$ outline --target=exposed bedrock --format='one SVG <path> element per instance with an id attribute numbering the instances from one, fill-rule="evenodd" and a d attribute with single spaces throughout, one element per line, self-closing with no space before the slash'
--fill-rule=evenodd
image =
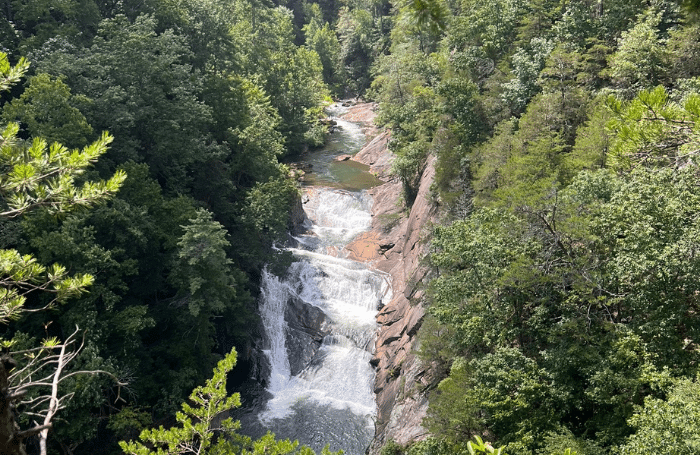
<path id="1" fill-rule="evenodd" d="M 286 338 L 286 344 L 289 355 L 290 371 L 292 376 L 299 374 L 311 361 L 321 347 L 324 337 L 330 333 L 329 326 L 329 319 L 321 309 L 305 302 L 297 297 L 291 297 L 288 301 L 285 311 L 285 319 L 287 323 Z"/>
<path id="2" fill-rule="evenodd" d="M 369 191 L 374 200 L 372 211 L 372 229 L 361 235 L 347 248 L 349 257 L 367 262 L 373 267 L 391 275 L 393 298 L 383 306 L 377 317 L 380 327 L 371 364 L 377 369 L 374 387 L 377 405 L 376 433 L 369 454 L 378 454 L 382 446 L 390 439 L 403 445 L 422 439 L 428 435 L 422 424 L 428 406 L 427 391 L 435 381 L 428 364 L 424 366 L 416 354 L 417 344 L 416 335 L 425 315 L 422 288 L 428 278 L 428 270 L 421 262 L 427 248 L 428 225 L 435 221 L 436 207 L 430 197 L 430 187 L 434 178 L 434 158 L 429 158 L 422 175 L 418 195 L 409 213 L 397 202 L 401 199 L 402 185 L 398 180 L 392 178 L 389 172 L 393 158 L 387 147 L 391 132 L 382 132 L 352 159 L 371 165 L 371 171 L 387 182 Z"/>

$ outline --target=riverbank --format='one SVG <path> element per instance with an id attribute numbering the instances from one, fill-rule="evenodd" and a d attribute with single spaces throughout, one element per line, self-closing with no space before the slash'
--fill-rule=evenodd
<path id="1" fill-rule="evenodd" d="M 429 366 L 423 365 L 416 355 L 417 341 L 415 336 L 425 316 L 422 286 L 427 279 L 428 269 L 420 263 L 427 246 L 424 236 L 429 224 L 436 218 L 436 208 L 430 198 L 430 187 L 434 178 L 434 159 L 430 159 L 423 173 L 417 198 L 409 211 L 403 204 L 401 182 L 389 174 L 393 157 L 388 148 L 390 132 L 377 130 L 373 125 L 375 104 L 357 104 L 342 118 L 361 123 L 369 131 L 376 130 L 370 142 L 352 159 L 370 166 L 370 170 L 386 183 L 368 190 L 373 199 L 371 229 L 360 235 L 346 247 L 348 257 L 363 262 L 391 276 L 393 298 L 385 304 L 377 316 L 380 326 L 371 363 L 376 369 L 374 388 L 377 406 L 377 416 L 375 437 L 370 448 L 370 454 L 376 454 L 389 439 L 403 445 L 423 438 L 428 434 L 421 424 L 427 410 L 427 391 L 434 383 Z"/>

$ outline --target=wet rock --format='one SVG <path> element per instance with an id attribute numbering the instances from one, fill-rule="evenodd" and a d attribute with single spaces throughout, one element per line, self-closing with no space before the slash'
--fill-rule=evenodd
<path id="1" fill-rule="evenodd" d="M 359 152 L 353 156 L 353 160 L 370 166 L 372 171 L 382 180 L 388 181 L 392 178 L 391 171 L 391 167 L 394 159 L 394 155 L 388 152 L 388 143 L 392 134 L 388 131 L 384 131 L 377 136 Z"/>
<path id="2" fill-rule="evenodd" d="M 344 155 L 340 155 L 335 158 L 335 161 L 340 161 L 338 162 L 346 161 L 350 160 L 352 157 L 352 155 L 346 154 L 342 154 Z"/>
<path id="3" fill-rule="evenodd" d="M 285 319 L 288 325 L 286 336 L 287 352 L 294 355 L 289 355 L 290 370 L 292 375 L 297 375 L 310 363 L 320 348 L 324 337 L 330 333 L 330 321 L 326 314 L 319 308 L 307 303 L 296 297 L 291 297 L 288 302 L 285 312 Z"/>
<path id="4" fill-rule="evenodd" d="M 347 112 L 341 116 L 344 120 L 360 124 L 366 136 L 370 138 L 375 136 L 378 134 L 378 130 L 374 123 L 374 119 L 376 116 L 377 103 L 365 103 L 360 100 L 352 100 L 354 101 L 343 104 L 345 107 L 349 107 L 348 112 Z"/>
<path id="5" fill-rule="evenodd" d="M 337 125 L 337 121 L 333 119 L 329 118 L 320 120 L 321 125 L 330 126 L 335 126 Z"/>
<path id="6" fill-rule="evenodd" d="M 303 208 L 304 200 L 300 197 L 296 198 L 290 211 L 290 216 L 288 222 L 288 231 L 293 235 L 299 235 L 306 232 L 307 228 L 308 218 Z"/>

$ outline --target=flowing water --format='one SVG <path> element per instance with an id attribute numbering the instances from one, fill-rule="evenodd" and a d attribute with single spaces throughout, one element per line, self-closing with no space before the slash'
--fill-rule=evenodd
<path id="1" fill-rule="evenodd" d="M 294 261 L 283 276 L 276 276 L 266 271 L 263 276 L 260 311 L 267 339 L 264 352 L 270 363 L 270 376 L 266 386 L 267 398 L 255 412 L 259 434 L 269 429 L 279 438 L 296 439 L 318 451 L 328 443 L 332 450 L 342 449 L 349 455 L 364 454 L 374 435 L 374 419 L 376 412 L 373 390 L 374 371 L 369 363 L 377 327 L 375 319 L 378 308 L 391 292 L 386 277 L 360 263 L 343 258 L 342 250 L 356 235 L 370 228 L 371 198 L 361 189 L 373 186 L 376 182 L 366 169 L 343 170 L 333 158 L 340 154 L 354 154 L 366 140 L 358 125 L 338 120 L 339 130 L 332 134 L 329 146 L 310 154 L 309 159 L 313 166 L 313 188 L 305 188 L 304 205 L 309 221 L 307 233 L 295 238 L 294 246 L 286 248 L 293 254 Z"/>
<path id="2" fill-rule="evenodd" d="M 327 111 L 336 123 L 332 133 L 328 137 L 327 143 L 322 147 L 307 153 L 303 158 L 303 162 L 311 166 L 311 171 L 305 175 L 305 184 L 312 186 L 325 186 L 355 191 L 372 188 L 382 183 L 378 178 L 369 172 L 369 166 L 351 160 L 337 161 L 336 158 L 340 155 L 357 153 L 364 146 L 366 138 L 360 126 L 337 117 L 344 112 L 344 108 L 338 104 L 334 104 Z"/>

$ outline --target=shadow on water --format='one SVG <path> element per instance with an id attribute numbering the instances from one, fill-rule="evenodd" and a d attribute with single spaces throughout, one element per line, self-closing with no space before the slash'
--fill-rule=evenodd
<path id="1" fill-rule="evenodd" d="M 325 446 L 329 445 L 331 450 L 336 451 L 342 449 L 347 454 L 364 454 L 366 449 L 371 443 L 374 427 L 372 423 L 371 431 L 368 431 L 368 419 L 362 416 L 358 416 L 348 409 L 339 409 L 314 403 L 310 400 L 305 400 L 292 405 L 292 417 L 281 419 L 274 419 L 267 424 L 274 427 L 276 438 L 281 439 L 300 440 L 319 454 Z M 256 426 L 255 436 L 259 437 L 264 435 L 267 431 L 267 427 L 257 421 Z"/>
<path id="2" fill-rule="evenodd" d="M 304 186 L 326 186 L 353 191 L 357 191 L 370 189 L 384 183 L 374 175 L 369 172 L 369 166 L 352 160 L 336 161 L 328 164 L 320 173 L 315 166 L 312 171 L 307 173 L 304 180 Z"/>

